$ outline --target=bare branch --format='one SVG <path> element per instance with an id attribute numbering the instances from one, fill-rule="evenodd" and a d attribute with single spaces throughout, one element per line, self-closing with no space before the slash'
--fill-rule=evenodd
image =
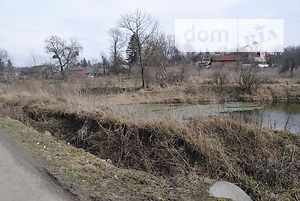
<path id="1" fill-rule="evenodd" d="M 157 34 L 159 29 L 159 25 L 158 21 L 151 17 L 147 12 L 143 12 L 139 10 L 134 11 L 136 12 L 131 13 L 127 13 L 121 16 L 121 19 L 119 23 L 119 27 L 123 30 L 125 34 L 129 35 L 131 37 L 135 37 L 136 46 L 136 50 L 138 57 L 138 62 L 141 69 L 142 79 L 142 87 L 145 87 L 144 75 L 144 71 L 146 63 L 145 64 L 146 59 L 144 59 L 150 56 L 146 54 L 152 54 L 153 49 L 155 48 L 150 46 L 155 44 L 151 42 L 153 41 Z"/>
<path id="2" fill-rule="evenodd" d="M 78 41 L 74 39 L 69 40 L 69 42 L 66 41 L 57 36 L 51 36 L 45 40 L 46 46 L 45 44 L 45 49 L 47 53 L 53 54 L 52 58 L 58 61 L 58 62 L 63 78 L 65 78 L 65 72 L 64 72 L 66 68 L 70 67 L 70 65 L 75 64 L 80 52 L 82 48 Z"/>

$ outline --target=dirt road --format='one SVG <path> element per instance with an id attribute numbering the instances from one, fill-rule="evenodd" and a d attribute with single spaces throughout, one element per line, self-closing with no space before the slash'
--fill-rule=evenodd
<path id="1" fill-rule="evenodd" d="M 0 131 L 0 200 L 3 201 L 70 201 L 75 199 L 66 192 L 47 176 L 43 169 L 38 167 L 35 163 L 31 156 L 25 153 L 24 150 L 9 140 L 4 133 Z"/>

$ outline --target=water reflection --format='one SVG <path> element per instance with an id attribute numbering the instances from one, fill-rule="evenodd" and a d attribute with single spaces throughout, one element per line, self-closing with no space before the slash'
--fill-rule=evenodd
<path id="1" fill-rule="evenodd" d="M 300 104 L 274 104 L 272 105 L 268 105 L 261 109 L 257 109 L 250 111 L 248 111 L 236 112 L 236 114 L 243 118 L 246 122 L 258 125 L 266 128 L 270 128 L 276 130 L 283 130 L 288 129 L 292 132 L 295 133 L 299 133 L 300 131 Z"/>
<path id="2" fill-rule="evenodd" d="M 123 114 L 139 118 L 150 119 L 158 118 L 161 119 L 172 118 L 182 120 L 188 120 L 198 116 L 208 116 L 215 115 L 221 113 L 230 113 L 237 115 L 245 120 L 246 122 L 254 124 L 264 127 L 271 128 L 275 130 L 281 130 L 288 129 L 295 133 L 300 133 L 300 104 L 279 104 L 267 105 L 263 107 L 258 106 L 252 103 L 235 102 L 231 103 L 222 104 L 194 105 L 180 105 L 158 104 L 139 104 L 121 105 L 116 109 Z"/>

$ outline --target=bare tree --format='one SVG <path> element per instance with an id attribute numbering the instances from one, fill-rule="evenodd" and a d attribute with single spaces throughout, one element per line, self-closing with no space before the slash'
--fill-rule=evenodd
<path id="1" fill-rule="evenodd" d="M 182 53 L 176 48 L 175 43 L 175 36 L 171 35 L 167 35 L 166 38 L 166 43 L 167 57 L 169 61 L 170 62 L 176 65 L 178 63 L 182 61 L 183 59 Z"/>
<path id="2" fill-rule="evenodd" d="M 115 28 L 112 28 L 109 32 L 109 33 L 111 37 L 111 44 L 112 42 L 111 49 L 111 71 L 118 74 L 120 69 L 120 66 L 123 62 L 122 54 L 122 50 L 124 46 L 124 38 L 122 33 L 119 29 Z"/>
<path id="3" fill-rule="evenodd" d="M 103 52 L 101 56 L 102 61 L 103 73 L 105 76 L 108 72 L 110 67 L 110 63 L 108 59 L 107 58 Z"/>
<path id="4" fill-rule="evenodd" d="M 38 66 L 40 62 L 37 60 L 39 60 L 38 56 L 33 52 L 35 51 L 32 51 L 30 56 L 29 63 L 30 66 Z"/>
<path id="5" fill-rule="evenodd" d="M 152 39 L 147 41 L 147 43 L 145 43 L 145 48 L 144 63 L 147 68 L 145 68 L 146 87 L 148 88 L 150 82 L 154 75 L 152 69 L 149 69 L 150 66 L 155 68 L 155 77 L 157 82 L 161 83 L 161 79 L 166 75 L 166 68 L 168 61 L 167 56 L 167 52 L 165 36 L 163 34 L 159 35 L 158 36 L 158 33 L 156 37 L 152 37 Z"/>
<path id="6" fill-rule="evenodd" d="M 0 49 L 0 62 L 3 62 L 7 61 L 8 57 L 8 54 L 6 50 L 2 49 Z"/>
<path id="7" fill-rule="evenodd" d="M 134 36 L 136 44 L 138 60 L 138 65 L 140 66 L 142 79 L 142 86 L 144 89 L 145 85 L 145 66 L 147 65 L 145 62 L 145 58 L 147 58 L 148 54 L 152 54 L 151 49 L 152 51 L 152 47 L 151 42 L 158 32 L 159 28 L 159 24 L 158 21 L 151 17 L 148 13 L 137 10 L 135 12 L 122 15 L 121 18 L 119 25 L 121 29 L 125 31 L 129 37 Z"/>
<path id="8" fill-rule="evenodd" d="M 48 57 L 39 55 L 40 54 L 37 54 L 32 50 L 29 57 L 28 58 L 27 65 L 30 66 L 39 66 L 43 65 L 48 66 L 54 66 L 53 62 L 51 62 L 51 61 Z"/>
<path id="9" fill-rule="evenodd" d="M 5 70 L 8 59 L 9 59 L 7 51 L 3 49 L 0 49 L 0 73 L 2 74 Z"/>
<path id="10" fill-rule="evenodd" d="M 289 71 L 290 71 L 290 75 L 292 78 L 294 70 L 298 68 L 300 65 L 300 46 L 294 47 L 296 46 L 290 46 L 286 48 L 285 49 L 282 55 L 282 72 Z"/>
<path id="11" fill-rule="evenodd" d="M 252 93 L 258 88 L 261 83 L 261 81 L 259 77 L 258 76 L 258 68 L 253 67 L 249 67 L 247 68 L 241 68 L 240 71 L 238 78 L 239 90 L 240 88 L 241 92 L 247 93 L 251 94 Z"/>
<path id="12" fill-rule="evenodd" d="M 46 45 L 45 46 L 46 52 L 54 55 L 51 57 L 59 62 L 58 63 L 63 79 L 65 79 L 65 69 L 75 64 L 80 52 L 82 48 L 78 41 L 70 38 L 69 42 L 68 42 L 57 36 L 51 36 L 45 40 Z"/>

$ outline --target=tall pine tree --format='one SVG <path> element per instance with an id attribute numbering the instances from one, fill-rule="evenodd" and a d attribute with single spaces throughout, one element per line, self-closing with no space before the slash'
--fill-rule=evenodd
<path id="1" fill-rule="evenodd" d="M 138 60 L 138 49 L 137 44 L 138 46 L 137 41 L 134 33 L 130 38 L 126 52 L 126 59 L 129 65 L 131 65 L 137 62 Z"/>
<path id="2" fill-rule="evenodd" d="M 85 68 L 89 65 L 88 64 L 85 58 L 82 60 L 81 61 L 81 66 Z"/>
<path id="3" fill-rule="evenodd" d="M 10 73 L 12 73 L 13 69 L 13 65 L 11 60 L 9 59 L 8 58 L 7 65 L 7 71 Z"/>

